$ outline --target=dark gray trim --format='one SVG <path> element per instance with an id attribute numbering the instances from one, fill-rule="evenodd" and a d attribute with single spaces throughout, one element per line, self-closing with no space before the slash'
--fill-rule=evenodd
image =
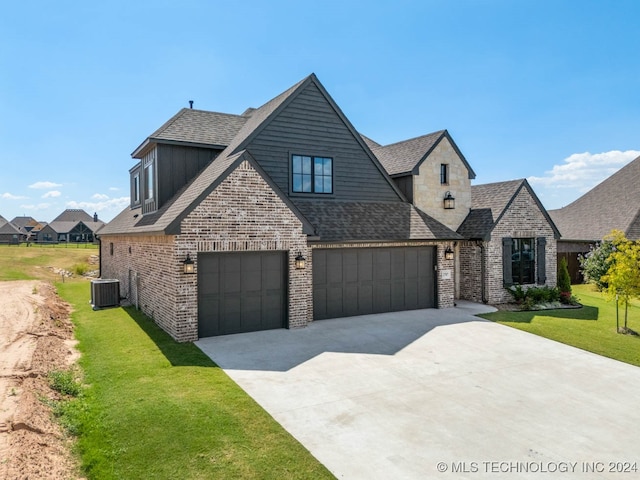
<path id="1" fill-rule="evenodd" d="M 546 237 L 536 237 L 536 281 L 538 285 L 544 285 L 546 282 L 546 254 L 545 250 L 546 242 Z"/>
<path id="2" fill-rule="evenodd" d="M 503 286 L 508 287 L 514 284 L 513 280 L 512 269 L 512 261 L 513 239 L 510 237 L 502 237 L 502 252 L 503 274 Z"/>

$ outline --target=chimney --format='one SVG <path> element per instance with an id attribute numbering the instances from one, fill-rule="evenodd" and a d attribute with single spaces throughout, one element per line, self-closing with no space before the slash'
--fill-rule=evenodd
<path id="1" fill-rule="evenodd" d="M 94 213 L 93 220 L 94 222 L 98 222 L 98 217 L 97 213 Z"/>
<path id="2" fill-rule="evenodd" d="M 190 109 L 193 109 L 193 105 L 194 101 L 193 100 L 189 100 Z"/>

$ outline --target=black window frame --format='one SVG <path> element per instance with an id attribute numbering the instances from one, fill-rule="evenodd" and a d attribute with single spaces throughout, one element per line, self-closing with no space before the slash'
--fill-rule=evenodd
<path id="1" fill-rule="evenodd" d="M 440 163 L 440 184 L 443 185 L 449 185 L 449 164 L 446 164 L 442 163 L 441 165 Z"/>
<path id="2" fill-rule="evenodd" d="M 511 254 L 511 270 L 513 284 L 528 285 L 536 283 L 536 238 L 532 237 L 524 238 L 513 238 Z M 528 244 L 529 248 L 525 248 Z"/>
<path id="3" fill-rule="evenodd" d="M 334 157 L 326 155 L 308 155 L 295 153 L 290 155 L 290 189 L 293 194 L 300 195 L 333 195 L 335 192 L 334 177 Z M 321 177 L 330 179 L 330 191 L 324 191 L 324 186 L 325 182 L 323 180 L 323 188 L 321 192 L 316 189 L 316 181 L 317 177 L 316 170 L 316 160 L 330 160 L 330 171 L 329 175 L 322 173 Z M 304 168 L 301 163 L 301 171 L 297 173 L 294 167 L 295 158 L 305 159 L 309 159 L 310 163 L 310 169 L 309 173 L 304 173 Z M 296 190 L 296 177 L 301 176 L 302 185 L 300 190 Z M 308 176 L 310 190 L 304 190 L 304 178 Z"/>

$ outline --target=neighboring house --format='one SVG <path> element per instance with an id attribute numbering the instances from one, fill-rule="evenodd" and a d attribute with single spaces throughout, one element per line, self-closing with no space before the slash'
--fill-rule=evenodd
<path id="1" fill-rule="evenodd" d="M 550 216 L 558 227 L 562 236 L 558 244 L 559 257 L 566 257 L 573 283 L 581 283 L 583 279 L 580 270 L 578 256 L 589 252 L 592 247 L 614 229 L 622 231 L 629 240 L 640 240 L 640 157 L 638 157 L 576 200 L 563 208 L 549 211 Z"/>
<path id="2" fill-rule="evenodd" d="M 25 237 L 27 241 L 32 241 L 37 238 L 37 234 L 43 225 L 32 217 L 28 216 L 17 216 L 10 222 L 17 227 Z"/>
<path id="3" fill-rule="evenodd" d="M 525 179 L 471 186 L 471 211 L 457 231 L 467 240 L 458 244 L 459 252 L 460 298 L 494 304 L 504 303 L 513 300 L 506 288 L 517 284 L 525 286 L 556 286 L 557 274 L 557 241 L 560 233 L 527 181 Z"/>
<path id="4" fill-rule="evenodd" d="M 408 202 L 369 147 L 313 74 L 262 106 L 238 115 L 183 109 L 150 136 L 131 154 L 139 162 L 130 170 L 131 205 L 100 231 L 102 277 L 119 279 L 121 292 L 179 341 L 191 341 L 201 337 L 275 328 L 303 326 L 314 320 L 372 313 L 435 307 L 441 308 L 454 306 L 453 259 L 444 254 L 464 238 L 435 217 L 444 207 L 441 201 L 428 214 Z"/>
<path id="5" fill-rule="evenodd" d="M 4 217 L 0 216 L 0 244 L 17 244 L 25 240 L 25 234 L 21 232 L 19 228 L 12 223 L 6 220 Z"/>
<path id="6" fill-rule="evenodd" d="M 89 243 L 94 242 L 96 232 L 105 225 L 96 214 L 92 217 L 82 209 L 68 209 L 64 211 L 50 223 L 43 227 L 37 234 L 36 238 L 38 243 L 57 242 L 80 243 Z"/>

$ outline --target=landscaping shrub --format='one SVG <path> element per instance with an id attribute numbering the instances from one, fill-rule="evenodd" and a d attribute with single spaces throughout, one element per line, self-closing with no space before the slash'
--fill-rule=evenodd
<path id="1" fill-rule="evenodd" d="M 567 260 L 563 257 L 560 261 L 558 272 L 558 277 L 557 284 L 558 288 L 561 293 L 571 293 L 571 281 L 570 276 L 568 270 Z"/>
<path id="2" fill-rule="evenodd" d="M 586 282 L 595 284 L 599 291 L 605 290 L 608 286 L 607 282 L 603 278 L 607 273 L 611 265 L 611 255 L 614 250 L 614 244 L 610 240 L 606 240 L 601 243 L 597 244 L 596 247 L 592 247 L 590 252 L 583 256 L 579 255 L 579 260 L 583 275 Z"/>

